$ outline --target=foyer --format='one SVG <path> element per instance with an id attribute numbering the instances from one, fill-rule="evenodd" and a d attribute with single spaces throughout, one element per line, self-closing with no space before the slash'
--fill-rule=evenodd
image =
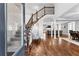
<path id="1" fill-rule="evenodd" d="M 53 56 L 53 55 L 57 56 L 61 55 L 59 56 L 68 56 L 79 55 L 78 49 L 79 45 L 79 39 L 78 35 L 74 35 L 78 33 L 78 26 L 77 28 L 78 24 L 78 19 L 75 18 L 79 15 L 75 14 L 75 13 L 79 12 L 77 11 L 78 9 L 78 3 L 77 5 L 73 4 L 76 6 L 71 5 L 74 7 L 70 8 L 70 6 L 68 10 L 64 10 L 64 8 L 63 10 L 64 6 L 62 7 L 61 5 L 65 5 L 64 4 L 60 4 L 56 5 L 57 4 L 52 4 L 53 8 L 53 10 L 52 10 L 49 8 L 47 8 L 51 10 L 49 12 L 49 10 L 45 10 L 44 8 L 44 12 L 45 16 L 43 17 L 41 17 L 43 14 L 43 13 L 42 9 L 36 12 L 36 17 L 37 15 L 36 19 L 34 16 L 35 14 L 33 14 L 29 21 L 28 20 L 27 27 L 31 29 L 28 30 L 30 30 L 29 37 L 30 40 L 27 41 L 30 42 L 26 45 L 28 45 L 28 50 L 27 48 L 26 53 L 28 53 L 28 55 L 33 56 Z M 60 13 L 59 10 L 55 10 L 58 9 L 58 5 L 59 5 L 61 6 L 60 9 L 62 8 L 62 9 L 64 13 L 60 16 L 58 14 L 59 12 L 60 14 L 63 12 Z M 48 12 L 48 14 L 45 14 L 45 12 Z M 40 17 L 42 18 L 40 20 L 39 16 Z M 72 31 L 72 35 L 71 33 L 70 31 Z M 37 10 L 39 9 L 37 8 L 36 8 Z M 68 8 L 67 6 L 66 8 Z M 40 13 L 41 11 L 41 15 Z M 38 16 L 37 14 L 38 12 Z M 51 11 L 51 14 L 50 12 Z"/>
<path id="2" fill-rule="evenodd" d="M 77 3 L 4 3 L 0 4 L 0 57 L 1 55 L 4 56 L 79 56 L 79 4 Z"/>

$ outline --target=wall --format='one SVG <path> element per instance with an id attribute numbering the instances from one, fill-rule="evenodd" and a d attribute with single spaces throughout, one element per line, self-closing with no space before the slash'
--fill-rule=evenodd
<path id="1" fill-rule="evenodd" d="M 63 23 L 62 25 L 62 29 L 64 34 L 68 34 L 68 30 L 74 30 L 72 31 L 76 30 L 74 31 L 79 31 L 79 27 L 78 24 L 79 26 L 79 21 L 78 21 L 74 23 L 73 22 L 72 20 L 71 22 Z M 69 27 L 69 28 L 68 29 L 68 27 Z"/>
<path id="2" fill-rule="evenodd" d="M 35 23 L 33 27 L 32 25 L 32 38 L 35 39 L 39 39 L 39 24 L 36 23 L 36 25 Z"/>
<path id="3" fill-rule="evenodd" d="M 33 39 L 39 39 L 39 38 L 43 39 L 44 38 L 43 35 L 43 20 L 42 19 L 40 20 L 35 24 L 34 25 L 32 28 L 32 35 Z"/>
<path id="4" fill-rule="evenodd" d="M 75 26 L 76 27 L 75 30 L 78 31 L 79 31 L 79 21 L 76 21 Z"/>
<path id="5" fill-rule="evenodd" d="M 41 39 L 44 39 L 44 35 L 43 30 L 44 29 L 43 24 L 43 20 L 41 19 L 38 21 L 39 25 L 39 35 Z"/>
<path id="6" fill-rule="evenodd" d="M 4 56 L 5 54 L 5 8 L 3 7 L 5 7 L 3 3 L 0 3 L 0 56 Z"/>
<path id="7" fill-rule="evenodd" d="M 62 26 L 63 34 L 67 35 L 68 33 L 68 23 L 66 23 L 62 24 Z"/>

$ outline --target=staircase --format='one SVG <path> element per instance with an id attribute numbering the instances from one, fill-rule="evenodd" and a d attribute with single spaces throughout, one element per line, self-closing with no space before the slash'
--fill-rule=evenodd
<path id="1" fill-rule="evenodd" d="M 46 15 L 50 14 L 54 14 L 54 6 L 52 7 L 48 7 L 44 6 L 44 7 L 37 11 L 35 12 L 37 13 L 32 14 L 31 17 L 26 25 L 26 28 L 30 28 L 42 18 Z"/>
<path id="2" fill-rule="evenodd" d="M 54 11 L 55 13 L 54 9 L 54 5 L 53 7 L 48 7 L 44 6 L 44 7 L 37 11 L 33 14 L 32 13 L 31 17 L 28 22 L 25 26 L 27 31 L 26 30 L 27 41 L 25 47 L 26 51 L 25 54 L 27 54 L 29 49 L 29 46 L 30 34 L 31 27 L 35 24 L 42 18 L 46 15 L 51 15 L 55 14 Z"/>

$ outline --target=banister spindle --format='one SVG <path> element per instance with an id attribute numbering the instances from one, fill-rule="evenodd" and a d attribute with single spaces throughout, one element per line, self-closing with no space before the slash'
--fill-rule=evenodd
<path id="1" fill-rule="evenodd" d="M 36 11 L 36 20 L 38 20 L 38 11 Z"/>
<path id="2" fill-rule="evenodd" d="M 44 7 L 44 16 L 45 14 L 45 5 Z"/>

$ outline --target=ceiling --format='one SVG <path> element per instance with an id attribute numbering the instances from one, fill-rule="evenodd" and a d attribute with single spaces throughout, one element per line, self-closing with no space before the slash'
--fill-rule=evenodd
<path id="1" fill-rule="evenodd" d="M 35 4 L 29 3 L 31 4 L 26 4 L 26 21 L 27 19 L 26 23 L 27 23 L 29 19 L 31 14 L 37 12 L 35 11 L 40 9 L 44 6 L 55 6 L 55 17 L 58 16 L 60 17 L 56 18 L 56 20 L 62 20 L 60 21 L 56 21 L 59 23 L 64 23 L 68 21 L 71 20 L 78 20 L 79 18 L 79 4 L 75 3 L 77 4 L 73 3 L 57 3 L 51 4 L 47 3 L 49 4 L 44 3 L 40 4 L 41 3 L 33 3 Z M 54 21 L 53 20 L 53 16 L 52 15 L 48 15 L 42 18 L 45 23 L 50 22 Z M 67 20 L 67 21 L 63 21 L 63 20 Z M 77 12 L 77 13 L 76 14 L 76 12 Z"/>
<path id="2" fill-rule="evenodd" d="M 79 20 L 79 4 L 76 5 L 69 10 L 65 13 L 62 15 L 61 14 L 61 18 L 70 19 L 75 20 Z"/>

